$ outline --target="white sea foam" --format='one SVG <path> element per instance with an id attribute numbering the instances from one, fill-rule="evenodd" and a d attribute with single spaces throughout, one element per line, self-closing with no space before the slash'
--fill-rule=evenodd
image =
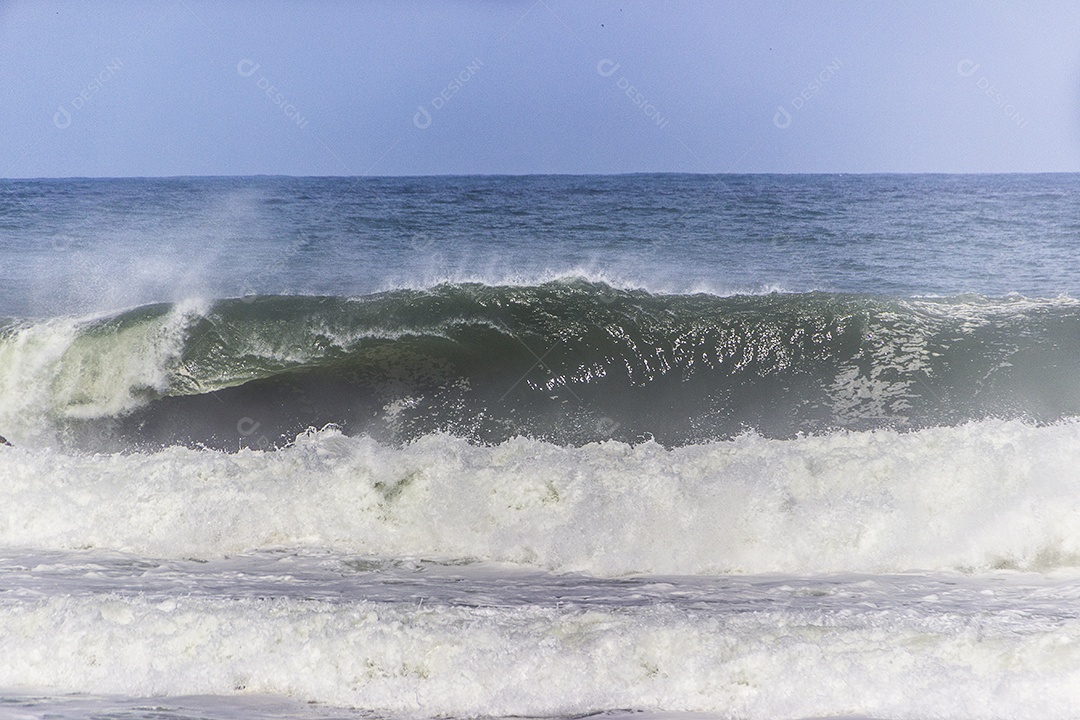
<path id="1" fill-rule="evenodd" d="M 114 715 L 134 718 L 335 717 L 378 714 L 407 717 L 577 715 L 604 709 L 633 708 L 649 718 L 679 712 L 707 712 L 727 717 L 764 718 L 864 714 L 880 717 L 1066 718 L 1079 698 L 1075 669 L 1080 658 L 1080 625 L 1073 607 L 1078 588 L 1076 575 L 1054 578 L 1028 573 L 858 575 L 592 578 L 574 574 L 552 574 L 491 564 L 451 565 L 358 558 L 322 551 L 293 553 L 278 550 L 207 562 L 167 561 L 99 551 L 0 553 L 5 589 L 0 602 L 0 707 L 30 708 L 25 717 L 83 718 Z M 321 703 L 303 712 L 289 710 L 289 701 Z M 362 713 L 333 711 L 340 706 L 365 708 Z M 79 692 L 105 697 L 48 697 Z"/>
<path id="2" fill-rule="evenodd" d="M 165 391 L 171 378 L 173 366 L 182 353 L 188 325 L 206 309 L 200 301 L 193 300 L 177 304 L 161 319 L 107 331 L 86 332 L 89 325 L 101 321 L 102 317 L 58 318 L 13 328 L 0 336 L 0 426 L 11 440 L 22 443 L 48 435 L 58 419 L 111 417 L 120 415 L 142 404 L 145 391 Z"/>
<path id="3" fill-rule="evenodd" d="M 765 295 L 778 293 L 805 292 L 827 288 L 808 288 L 792 291 L 778 284 L 720 284 L 697 279 L 688 282 L 684 275 L 674 272 L 666 277 L 659 277 L 655 274 L 617 270 L 588 265 L 578 265 L 570 267 L 535 271 L 503 270 L 492 268 L 481 270 L 466 265 L 452 271 L 442 268 L 409 276 L 393 277 L 384 282 L 379 291 L 385 292 L 403 289 L 426 290 L 441 284 L 458 284 L 473 283 L 491 286 L 530 287 L 547 283 L 577 281 L 607 285 L 618 290 L 647 292 L 654 295 L 704 294 L 725 297 L 737 295 Z"/>
<path id="4" fill-rule="evenodd" d="M 745 609 L 727 604 L 610 606 L 548 603 L 485 607 L 286 598 L 100 595 L 0 601 L 0 687 L 19 692 L 88 692 L 134 696 L 173 695 L 275 695 L 409 717 L 577 715 L 611 707 L 717 713 L 725 717 L 758 718 L 829 716 L 858 713 L 881 717 L 1069 718 L 1080 700 L 1080 621 L 1073 617 L 1029 619 L 1024 613 L 942 610 L 932 594 L 911 602 L 859 603 L 858 584 L 850 584 L 847 604 L 834 608 L 776 602 Z"/>
<path id="5" fill-rule="evenodd" d="M 388 557 L 475 558 L 604 575 L 640 572 L 692 574 L 1014 567 L 1040 569 L 1080 564 L 1080 424 L 1071 422 L 1042 427 L 994 420 L 907 433 L 872 431 L 777 441 L 747 434 L 732 441 L 669 449 L 650 443 L 632 447 L 615 441 L 572 449 L 520 438 L 486 448 L 438 434 L 399 449 L 328 430 L 301 436 L 293 446 L 278 452 L 243 451 L 233 454 L 173 447 L 156 453 L 83 456 L 7 447 L 0 452 L 0 546 L 50 549 L 109 548 L 162 557 L 215 557 L 252 548 L 313 546 Z"/>

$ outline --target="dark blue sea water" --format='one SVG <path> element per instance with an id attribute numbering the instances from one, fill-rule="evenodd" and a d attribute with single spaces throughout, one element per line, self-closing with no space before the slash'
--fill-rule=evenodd
<path id="1" fill-rule="evenodd" d="M 470 717 L 706 714 L 710 717 L 1072 718 L 1080 697 L 1080 279 L 1080 175 L 735 176 L 634 175 L 566 177 L 64 179 L 0 181 L 0 431 L 13 445 L 0 447 L 0 716 L 24 718 Z"/>
<path id="2" fill-rule="evenodd" d="M 573 276 L 665 293 L 709 292 L 715 294 L 824 291 L 896 297 L 974 293 L 989 296 L 1051 297 L 1080 290 L 1074 267 L 1080 227 L 1080 175 L 748 175 L 726 176 L 673 175 L 389 178 L 216 178 L 12 180 L 0 182 L 0 314 L 24 317 L 117 309 L 157 301 L 281 293 L 350 296 L 403 287 L 426 288 L 442 281 L 525 284 Z"/>

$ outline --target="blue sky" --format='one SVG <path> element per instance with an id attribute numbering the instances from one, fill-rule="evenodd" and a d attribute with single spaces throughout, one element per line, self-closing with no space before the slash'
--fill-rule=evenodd
<path id="1" fill-rule="evenodd" d="M 263 2 L 175 0 L 156 2 L 56 2 L 0 2 L 0 177 L 210 175 L 377 175 L 671 172 L 1007 172 L 1080 171 L 1080 3 L 1074 2 L 633 2 L 546 0 L 451 2 Z"/>

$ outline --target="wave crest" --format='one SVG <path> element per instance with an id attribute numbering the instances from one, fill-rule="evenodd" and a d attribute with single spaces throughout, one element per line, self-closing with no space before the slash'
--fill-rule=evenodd
<path id="1" fill-rule="evenodd" d="M 679 445 L 731 438 L 750 428 L 768 437 L 883 427 L 911 429 L 997 417 L 1053 422 L 1080 412 L 1080 303 L 1066 298 L 1047 300 L 963 298 L 890 299 L 821 293 L 753 296 L 656 295 L 577 280 L 531 286 L 444 285 L 426 290 L 401 290 L 357 298 L 268 296 L 219 301 L 209 306 L 148 306 L 106 319 L 50 321 L 0 332 L 0 430 L 17 442 L 47 431 L 78 442 L 109 436 L 118 447 L 182 443 L 227 448 L 280 445 L 307 427 L 335 423 L 347 431 L 397 443 L 439 431 L 493 444 L 518 435 L 577 445 L 606 439 Z"/>

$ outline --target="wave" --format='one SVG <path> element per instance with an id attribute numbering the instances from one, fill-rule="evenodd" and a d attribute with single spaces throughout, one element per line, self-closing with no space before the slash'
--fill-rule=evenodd
<path id="1" fill-rule="evenodd" d="M 295 718 L 387 717 L 398 720 L 438 717 L 530 717 L 695 718 L 679 711 L 748 719 L 829 717 L 908 718 L 944 717 L 1073 719 L 1080 694 L 1075 679 L 1080 624 L 1073 615 L 1022 624 L 1023 610 L 971 613 L 942 610 L 935 597 L 907 597 L 911 583 L 897 588 L 904 600 L 882 606 L 822 609 L 798 597 L 735 608 L 722 599 L 688 608 L 663 604 L 650 607 L 469 607 L 411 603 L 335 602 L 319 599 L 88 596 L 40 598 L 0 606 L 0 639 L 9 651 L 0 656 L 0 684 L 22 688 L 48 687 L 51 693 L 91 692 L 49 703 L 62 712 L 17 714 L 48 704 L 39 696 L 14 706 L 15 717 Z M 103 713 L 102 692 L 144 698 L 134 711 Z M 844 591 L 857 596 L 862 587 L 824 585 L 809 589 L 821 595 Z M 288 707 L 286 699 L 315 704 L 303 709 Z M 609 708 L 640 708 L 647 712 L 602 712 Z M 202 696 L 194 708 L 179 694 Z M 1049 598 L 1069 605 L 1070 595 Z M 983 590 L 997 596 L 1001 584 Z M 74 713 L 86 704 L 92 712 Z"/>
<path id="2" fill-rule="evenodd" d="M 632 446 L 612 440 L 574 448 L 519 437 L 488 447 L 446 435 L 430 435 L 399 448 L 330 429 L 304 434 L 278 453 L 243 449 L 235 453 L 174 447 L 151 453 L 81 455 L 21 448 L 0 448 L 0 507 L 19 510 L 0 514 L 0 546 L 63 550 L 105 548 L 163 558 L 209 558 L 268 547 L 313 547 L 378 557 L 494 561 L 602 576 L 631 574 L 710 575 L 733 573 L 897 572 L 914 569 L 978 570 L 1011 568 L 1043 571 L 1080 565 L 1080 422 L 1037 427 L 1018 421 L 988 420 L 956 427 L 905 432 L 878 430 L 781 440 L 746 434 L 733 440 L 668 449 L 652 442 Z"/>
<path id="3" fill-rule="evenodd" d="M 576 279 L 533 286 L 444 285 L 424 290 L 399 290 L 361 297 L 257 296 L 212 302 L 151 305 L 104 317 L 9 323 L 0 330 L 0 431 L 14 442 L 47 444 L 60 440 L 98 450 L 183 444 L 230 449 L 281 446 L 306 428 L 330 424 L 387 442 L 406 442 L 438 431 L 493 444 L 520 435 L 574 446 L 606 439 L 676 446 L 734 437 L 750 429 L 768 437 L 878 428 L 915 429 L 999 417 L 1047 423 L 1080 414 L 1080 302 L 1067 298 L 1032 300 L 1019 297 L 887 298 L 822 293 L 745 296 L 655 295 Z"/>

